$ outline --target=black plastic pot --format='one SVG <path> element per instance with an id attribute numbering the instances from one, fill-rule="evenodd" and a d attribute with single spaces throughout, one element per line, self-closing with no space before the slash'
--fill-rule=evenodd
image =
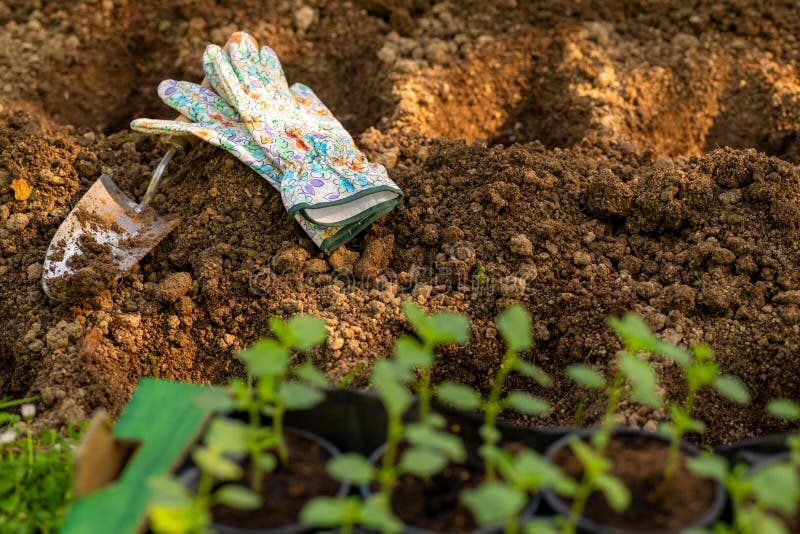
<path id="1" fill-rule="evenodd" d="M 733 464 L 744 462 L 750 465 L 760 464 L 769 459 L 776 456 L 789 454 L 787 439 L 794 434 L 791 433 L 784 433 L 743 439 L 733 443 L 715 448 L 715 453 L 724 456 Z"/>
<path id="2" fill-rule="evenodd" d="M 358 452 L 368 456 L 385 441 L 387 426 L 385 410 L 376 393 L 355 390 L 331 389 L 326 391 L 325 401 L 308 410 L 287 412 L 285 419 L 292 427 L 308 430 L 330 441 L 343 451 Z M 543 451 L 552 443 L 575 429 L 571 427 L 525 428 L 500 419 L 497 426 L 506 441 L 518 441 L 538 451 Z M 434 411 L 441 414 L 452 423 L 479 428 L 482 423 L 482 416 L 477 413 L 462 412 L 434 402 Z M 418 411 L 415 399 L 413 406 L 409 407 L 407 421 L 415 421 Z"/>
<path id="3" fill-rule="evenodd" d="M 300 524 L 297 524 L 274 528 L 252 529 L 248 529 L 211 523 L 211 529 L 219 534 L 299 534 L 312 532 L 315 528 Z M 333 458 L 341 455 L 340 450 L 330 442 L 314 433 L 294 427 L 285 428 L 285 432 L 291 433 L 305 438 L 318 444 L 329 453 Z M 186 485 L 191 488 L 196 488 L 199 480 L 200 472 L 198 466 L 192 465 L 179 474 L 179 479 Z M 346 496 L 350 491 L 350 484 L 342 484 L 336 496 Z"/>
<path id="4" fill-rule="evenodd" d="M 690 528 L 701 528 L 710 527 L 722 516 L 727 500 L 727 495 L 722 485 L 714 481 L 714 499 L 706 513 L 696 521 L 677 530 L 663 530 L 659 531 L 649 530 L 630 530 L 604 525 L 586 518 L 581 518 L 578 523 L 578 531 L 582 533 L 601 534 L 640 534 L 644 532 L 651 534 L 676 534 Z M 552 461 L 558 453 L 567 447 L 571 437 L 586 438 L 595 433 L 597 429 L 581 429 L 563 437 L 551 445 L 545 453 L 546 458 Z M 568 517 L 571 509 L 560 497 L 550 490 L 544 490 L 542 494 L 543 499 L 556 514 Z M 614 430 L 612 436 L 643 436 L 669 445 L 669 439 L 662 435 L 646 431 L 628 428 L 619 428 Z M 685 441 L 681 441 L 680 447 L 685 452 L 693 456 L 700 454 L 700 450 Z"/>
<path id="5" fill-rule="evenodd" d="M 539 505 L 540 499 L 539 494 L 535 494 L 520 516 L 522 521 L 533 517 Z M 495 525 L 474 530 L 463 534 L 490 534 L 501 533 L 505 530 L 503 525 Z M 404 534 L 448 534 L 407 525 L 404 525 Z M 370 463 L 375 466 L 385 452 L 386 444 L 384 443 L 369 456 Z M 366 500 L 372 493 L 369 484 L 362 484 L 359 489 L 363 500 Z"/>

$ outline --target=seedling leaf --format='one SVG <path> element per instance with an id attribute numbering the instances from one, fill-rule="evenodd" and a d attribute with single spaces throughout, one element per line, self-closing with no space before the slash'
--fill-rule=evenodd
<path id="1" fill-rule="evenodd" d="M 774 417 L 775 417 L 789 421 L 795 421 L 800 420 L 800 404 L 785 398 L 771 400 L 767 406 L 767 412 Z"/>
<path id="2" fill-rule="evenodd" d="M 411 447 L 404 452 L 398 465 L 399 471 L 419 477 L 428 477 L 440 472 L 448 463 L 447 459 L 443 454 L 427 448 L 421 447 Z"/>
<path id="3" fill-rule="evenodd" d="M 399 417 L 407 410 L 411 402 L 411 396 L 408 390 L 400 381 L 396 367 L 390 360 L 379 360 L 374 366 L 372 374 L 372 382 L 376 389 L 389 415 Z"/>
<path id="4" fill-rule="evenodd" d="M 606 382 L 601 373 L 589 366 L 581 364 L 576 364 L 574 365 L 570 365 L 566 370 L 567 375 L 577 384 L 582 387 L 588 389 L 601 389 L 605 386 Z"/>
<path id="5" fill-rule="evenodd" d="M 318 497 L 308 502 L 301 512 L 299 518 L 302 524 L 319 527 L 328 528 L 339 526 L 345 523 L 351 517 L 351 524 L 355 522 L 360 514 L 361 504 L 357 496 L 347 497 Z"/>
<path id="6" fill-rule="evenodd" d="M 538 518 L 524 524 L 522 530 L 523 534 L 558 534 L 561 532 L 558 528 L 553 520 L 549 519 Z"/>
<path id="7" fill-rule="evenodd" d="M 714 388 L 719 394 L 732 401 L 741 405 L 747 405 L 750 401 L 750 396 L 748 390 L 738 378 L 730 375 L 720 375 L 715 378 L 712 384 Z"/>
<path id="8" fill-rule="evenodd" d="M 269 325 L 271 330 L 285 348 L 292 348 L 296 346 L 298 342 L 298 339 L 293 331 L 285 321 L 278 317 L 271 317 L 269 320 Z"/>
<path id="9" fill-rule="evenodd" d="M 395 344 L 395 359 L 399 364 L 412 369 L 420 368 L 426 369 L 432 366 L 434 362 L 434 356 L 432 352 L 426 349 L 415 339 L 409 336 L 403 336 L 398 338 Z"/>
<path id="10" fill-rule="evenodd" d="M 454 312 L 444 311 L 433 314 L 430 318 L 430 325 L 435 337 L 432 341 L 436 344 L 450 344 L 455 343 L 460 344 L 464 344 L 468 342 L 470 338 L 470 331 L 469 320 L 464 316 Z"/>
<path id="11" fill-rule="evenodd" d="M 255 463 L 259 469 L 263 472 L 270 472 L 274 470 L 277 466 L 277 460 L 274 455 L 267 453 L 262 453 L 255 456 Z"/>
<path id="12" fill-rule="evenodd" d="M 303 352 L 307 351 L 314 347 L 323 343 L 327 336 L 327 332 L 324 320 L 318 317 L 311 315 L 298 315 L 290 318 L 286 324 L 288 329 L 296 340 L 292 347 Z"/>
<path id="13" fill-rule="evenodd" d="M 630 492 L 620 479 L 609 474 L 605 473 L 598 476 L 595 482 L 596 486 L 603 494 L 610 507 L 619 514 L 630 506 L 631 498 Z"/>
<path id="14" fill-rule="evenodd" d="M 623 342 L 628 351 L 633 352 L 655 352 L 658 346 L 659 341 L 652 332 L 649 326 L 643 318 L 635 313 L 629 312 L 621 318 L 611 316 L 607 318 L 607 323 L 611 328 Z"/>
<path id="15" fill-rule="evenodd" d="M 522 304 L 517 303 L 513 305 L 499 314 L 496 321 L 497 326 L 506 343 L 508 349 L 517 352 L 525 351 L 531 349 L 533 345 L 532 328 L 532 323 L 531 316 Z"/>
<path id="16" fill-rule="evenodd" d="M 224 457 L 217 451 L 204 447 L 198 447 L 192 453 L 192 458 L 201 470 L 210 474 L 220 480 L 237 480 L 241 478 L 243 472 L 241 466 L 234 462 Z"/>
<path id="17" fill-rule="evenodd" d="M 304 382 L 311 386 L 322 388 L 329 387 L 330 383 L 322 372 L 317 369 L 310 360 L 306 360 L 305 362 L 295 368 L 294 371 L 295 376 Z"/>
<path id="18" fill-rule="evenodd" d="M 246 365 L 249 374 L 257 377 L 268 376 L 277 376 L 286 372 L 290 361 L 290 356 L 287 350 L 276 341 L 270 338 L 266 338 L 258 341 L 250 347 L 239 354 L 238 358 L 242 360 Z"/>
<path id="19" fill-rule="evenodd" d="M 244 510 L 253 510 L 259 508 L 262 503 L 262 497 L 249 489 L 240 485 L 228 484 L 218 489 L 214 494 L 214 500 L 219 503 L 235 509 Z"/>
<path id="20" fill-rule="evenodd" d="M 361 524 L 365 527 L 377 530 L 383 533 L 393 534 L 403 532 L 403 525 L 384 505 L 380 494 L 372 494 L 364 503 L 361 513 Z"/>
<path id="21" fill-rule="evenodd" d="M 620 368 L 627 379 L 631 382 L 632 388 L 632 394 L 637 401 L 651 408 L 657 408 L 661 406 L 662 402 L 656 391 L 657 378 L 654 371 L 648 363 L 640 358 L 629 353 L 625 353 L 620 359 Z"/>
<path id="22" fill-rule="evenodd" d="M 714 479 L 720 481 L 724 481 L 728 473 L 729 466 L 727 460 L 723 457 L 710 454 L 703 454 L 686 459 L 685 465 L 690 472 L 697 476 Z"/>
<path id="23" fill-rule="evenodd" d="M 798 478 L 797 469 L 788 462 L 776 462 L 765 465 L 756 471 L 751 478 L 753 492 L 759 504 L 765 509 L 774 509 L 789 517 L 795 516 L 800 496 L 800 482 Z"/>
<path id="24" fill-rule="evenodd" d="M 285 407 L 290 410 L 303 410 L 311 408 L 324 400 L 325 395 L 319 390 L 301 382 L 293 381 L 287 381 L 282 383 L 279 391 L 279 396 Z"/>
<path id="25" fill-rule="evenodd" d="M 442 402 L 464 411 L 474 411 L 481 407 L 481 399 L 477 392 L 465 385 L 452 382 L 443 382 L 438 387 L 436 391 L 438 399 Z"/>
<path id="26" fill-rule="evenodd" d="M 507 396 L 506 401 L 510 407 L 519 412 L 526 415 L 540 415 L 547 412 L 549 409 L 549 404 L 545 401 L 539 398 L 524 392 L 517 391 L 513 391 Z"/>
<path id="27" fill-rule="evenodd" d="M 248 429 L 245 423 L 239 420 L 220 417 L 211 420 L 203 441 L 211 448 L 217 449 L 225 453 L 238 454 L 247 452 L 247 437 Z"/>
<path id="28" fill-rule="evenodd" d="M 417 306 L 410 302 L 402 302 L 401 307 L 405 314 L 407 320 L 414 330 L 417 335 L 424 341 L 430 341 L 432 338 L 432 328 L 430 322 L 430 318 Z"/>
<path id="29" fill-rule="evenodd" d="M 346 453 L 331 459 L 327 464 L 326 469 L 329 475 L 338 481 L 358 485 L 365 484 L 373 479 L 374 469 L 367 459 L 356 453 Z"/>
<path id="30" fill-rule="evenodd" d="M 449 460 L 455 462 L 463 462 L 466 458 L 466 453 L 462 441 L 456 436 L 446 432 L 439 431 L 427 425 L 418 424 L 408 425 L 406 432 L 406 436 L 409 442 L 414 446 L 430 448 L 442 454 Z"/>
<path id="31" fill-rule="evenodd" d="M 542 386 L 545 387 L 550 387 L 552 384 L 552 380 L 549 375 L 537 366 L 521 359 L 517 359 L 515 363 L 515 370 L 524 376 L 532 378 Z"/>
<path id="32" fill-rule="evenodd" d="M 525 493 L 507 484 L 500 482 L 487 482 L 476 488 L 463 491 L 461 495 L 461 500 L 472 512 L 478 523 L 482 526 L 504 523 L 510 518 L 518 516 L 524 507 L 527 499 Z"/>

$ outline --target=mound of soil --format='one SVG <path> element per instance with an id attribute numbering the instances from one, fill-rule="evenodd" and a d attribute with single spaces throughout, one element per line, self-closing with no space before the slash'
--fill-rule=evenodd
<path id="1" fill-rule="evenodd" d="M 0 123 L 0 354 L 0 390 L 5 397 L 40 393 L 47 407 L 43 424 L 81 419 L 99 405 L 118 411 L 142 375 L 220 383 L 242 370 L 234 354 L 268 331 L 269 316 L 313 312 L 328 321 L 328 344 L 314 353 L 315 362 L 334 379 L 355 371 L 361 385 L 373 360 L 390 355 L 394 338 L 407 331 L 399 304 L 409 298 L 430 310 L 455 309 L 473 320 L 473 344 L 441 352 L 434 378 L 457 379 L 485 390 L 500 360 L 501 345 L 493 319 L 501 308 L 521 300 L 534 315 L 537 346 L 527 357 L 555 375 L 555 386 L 545 391 L 521 379 L 511 384 L 547 397 L 556 406 L 550 417 L 530 423 L 569 424 L 580 398 L 561 370 L 570 363 L 585 362 L 605 370 L 621 347 L 605 326 L 604 316 L 632 310 L 642 314 L 662 338 L 687 345 L 705 341 L 715 349 L 724 371 L 742 377 L 755 397 L 751 408 L 737 409 L 709 393 L 698 404 L 709 429 L 704 441 L 719 442 L 779 429 L 762 415 L 765 401 L 776 396 L 799 397 L 800 253 L 794 234 L 800 222 L 798 36 L 800 15 L 786 2 L 767 2 L 757 11 L 736 1 L 695 3 L 693 9 L 675 9 L 672 2 L 464 2 L 395 1 L 238 3 L 224 8 L 211 0 L 90 2 L 0 2 L 0 85 L 4 93 Z M 47 300 L 40 287 L 42 260 L 56 228 L 83 192 L 105 171 L 131 196 L 139 199 L 165 148 L 158 139 L 127 131 L 127 121 L 138 116 L 171 117 L 153 90 L 161 78 L 201 79 L 199 59 L 207 42 L 221 42 L 241 28 L 277 49 L 290 80 L 308 83 L 333 110 L 372 160 L 383 163 L 407 195 L 402 205 L 333 255 L 322 255 L 286 215 L 276 191 L 232 157 L 205 145 L 174 161 L 153 207 L 183 222 L 119 284 L 95 296 L 60 305 Z M 627 405 L 622 423 L 653 428 L 665 414 Z M 682 394 L 677 369 L 662 363 L 666 396 Z M 15 200 L 10 181 L 23 178 L 34 188 L 29 200 Z M 590 398 L 589 422 L 599 415 L 603 399 Z"/>

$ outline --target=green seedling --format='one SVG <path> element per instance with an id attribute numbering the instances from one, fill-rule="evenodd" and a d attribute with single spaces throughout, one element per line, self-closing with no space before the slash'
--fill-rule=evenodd
<path id="1" fill-rule="evenodd" d="M 607 322 L 623 342 L 625 349 L 619 357 L 612 380 L 608 382 L 603 375 L 587 365 L 571 365 L 566 370 L 567 375 L 580 386 L 589 390 L 603 391 L 607 399 L 606 409 L 599 429 L 593 433 L 588 444 L 576 437 L 569 442 L 570 448 L 584 468 L 584 473 L 571 508 L 567 532 L 573 532 L 582 514 L 589 496 L 596 491 L 602 492 L 609 505 L 617 512 L 623 512 L 630 505 L 630 493 L 621 481 L 611 474 L 612 462 L 604 456 L 612 435 L 619 406 L 626 392 L 625 385 L 630 384 L 629 394 L 636 401 L 651 408 L 660 408 L 663 404 L 656 391 L 657 376 L 650 364 L 639 355 L 643 352 L 651 352 L 656 349 L 662 353 L 674 353 L 676 348 L 655 338 L 643 320 L 634 314 L 627 314 L 623 318 L 609 317 Z"/>
<path id="2" fill-rule="evenodd" d="M 484 286 L 489 283 L 490 277 L 487 271 L 484 266 L 479 266 L 473 275 L 473 278 L 479 286 Z"/>
<path id="3" fill-rule="evenodd" d="M 674 362 L 682 368 L 687 386 L 687 393 L 683 403 L 670 403 L 669 410 L 671 421 L 661 426 L 661 432 L 669 437 L 671 442 L 665 475 L 668 479 L 674 472 L 678 465 L 680 441 L 687 432 L 701 433 L 706 429 L 703 422 L 693 418 L 692 414 L 697 393 L 703 388 L 711 387 L 719 394 L 732 401 L 741 404 L 749 404 L 750 397 L 746 388 L 737 378 L 729 375 L 721 374 L 719 364 L 715 361 L 713 352 L 706 344 L 699 344 L 690 351 L 658 339 L 641 316 L 630 313 L 619 319 L 609 319 L 612 327 L 625 344 L 627 351 L 639 353 L 649 353 L 663 357 Z"/>
<path id="4" fill-rule="evenodd" d="M 529 495 L 550 488 L 563 496 L 573 496 L 578 485 L 556 466 L 531 449 L 525 448 L 514 455 L 507 451 L 495 447 L 485 450 L 484 457 L 491 457 L 500 476 L 500 480 L 488 481 L 476 488 L 465 490 L 461 493 L 462 502 L 470 509 L 480 526 L 485 527 L 503 524 L 506 534 L 516 534 L 519 530 L 520 515 L 529 499 Z M 525 530 L 533 532 L 536 527 L 540 533 L 545 526 L 540 521 Z"/>
<path id="5" fill-rule="evenodd" d="M 344 533 L 352 532 L 353 527 L 358 525 L 388 533 L 402 531 L 402 524 L 393 514 L 391 508 L 393 488 L 399 477 L 405 474 L 427 478 L 439 473 L 449 462 L 461 462 L 466 458 L 466 453 L 459 438 L 426 423 L 404 424 L 403 417 L 411 405 L 413 399 L 406 384 L 413 381 L 413 374 L 406 362 L 401 362 L 397 360 L 381 360 L 375 364 L 372 374 L 372 383 L 387 413 L 387 433 L 385 450 L 378 466 L 374 467 L 361 455 L 350 453 L 330 460 L 327 467 L 328 473 L 336 479 L 347 483 L 359 485 L 375 482 L 379 485 L 379 491 L 363 503 L 351 497 L 325 497 L 317 498 L 308 503 L 301 514 L 301 520 L 304 524 L 321 528 L 339 527 Z M 400 445 L 405 440 L 409 446 L 400 454 Z"/>
<path id="6" fill-rule="evenodd" d="M 248 413 L 248 432 L 241 434 L 252 462 L 252 477 L 251 486 L 256 493 L 261 491 L 263 475 L 276 460 L 269 451 L 276 450 L 281 464 L 289 463 L 289 451 L 285 441 L 283 424 L 285 411 L 310 409 L 325 398 L 320 388 L 330 385 L 323 374 L 315 368 L 308 354 L 312 348 L 324 342 L 327 332 L 323 320 L 312 316 L 296 316 L 286 321 L 276 318 L 270 318 L 270 327 L 276 338 L 263 338 L 237 356 L 245 363 L 249 380 L 232 379 L 229 384 L 229 395 L 211 392 L 200 397 L 200 401 L 222 413 L 235 409 Z M 305 354 L 307 359 L 292 370 L 291 361 L 293 351 Z M 261 416 L 271 417 L 271 426 L 261 426 Z"/>
<path id="7" fill-rule="evenodd" d="M 216 418 L 211 421 L 204 438 L 204 445 L 196 447 L 192 452 L 192 458 L 200 470 L 200 476 L 196 492 L 193 492 L 171 474 L 152 478 L 147 482 L 150 490 L 149 511 L 152 530 L 157 534 L 206 534 L 212 518 L 211 507 L 219 504 L 238 509 L 248 510 L 260 507 L 263 500 L 259 494 L 234 482 L 240 480 L 243 475 L 242 467 L 230 458 L 231 455 L 241 455 L 248 451 L 247 442 L 248 426 L 232 419 Z M 224 482 L 222 486 L 214 488 L 216 482 Z M 276 464 L 273 457 L 273 469 Z"/>
<path id="8" fill-rule="evenodd" d="M 789 463 L 781 462 L 768 463 L 752 473 L 749 466 L 740 463 L 732 467 L 725 458 L 710 453 L 687 459 L 686 466 L 694 475 L 720 481 L 729 493 L 733 511 L 733 519 L 730 525 L 719 523 L 715 525 L 713 531 L 691 530 L 692 534 L 707 532 L 717 534 L 790 534 L 778 514 L 791 517 L 797 513 L 800 496 L 800 478 L 796 467 Z"/>
<path id="9" fill-rule="evenodd" d="M 550 410 L 547 402 L 526 392 L 513 391 L 502 397 L 502 390 L 507 378 L 513 371 L 534 379 L 542 386 L 551 386 L 551 379 L 543 370 L 519 357 L 519 352 L 530 350 L 533 346 L 532 323 L 530 315 L 521 304 L 516 304 L 497 315 L 497 325 L 506 345 L 506 351 L 501 365 L 495 376 L 488 399 L 482 399 L 479 393 L 468 386 L 452 382 L 443 382 L 437 389 L 437 396 L 442 401 L 464 411 L 484 410 L 484 421 L 481 430 L 485 451 L 495 448 L 501 437 L 497 427 L 497 417 L 504 410 L 509 408 L 525 415 L 540 415 Z M 490 454 L 485 458 L 486 478 L 491 481 L 495 479 L 496 473 L 494 455 Z"/>
<path id="10" fill-rule="evenodd" d="M 701 421 L 693 418 L 692 414 L 697 393 L 704 387 L 713 387 L 720 395 L 740 404 L 745 404 L 749 403 L 750 398 L 746 388 L 739 380 L 732 376 L 720 374 L 719 364 L 715 361 L 713 352 L 706 344 L 699 344 L 693 348 L 688 363 L 683 359 L 676 362 L 682 367 L 687 386 L 687 393 L 683 403 L 670 403 L 669 411 L 671 419 L 669 423 L 662 424 L 660 431 L 670 438 L 670 449 L 665 474 L 666 479 L 671 477 L 678 466 L 680 447 L 680 442 L 684 435 L 689 432 L 701 434 L 705 429 L 705 424 Z"/>
<path id="11" fill-rule="evenodd" d="M 767 406 L 767 412 L 774 417 L 793 423 L 800 421 L 800 404 L 789 399 L 782 398 L 772 400 Z M 791 463 L 798 469 L 800 469 L 800 434 L 789 435 L 786 442 L 790 452 Z"/>
<path id="12" fill-rule="evenodd" d="M 432 395 L 431 380 L 432 368 L 435 362 L 434 349 L 438 346 L 452 344 L 466 344 L 470 338 L 469 320 L 464 316 L 453 312 L 445 311 L 428 316 L 420 308 L 409 302 L 404 302 L 402 307 L 408 321 L 413 328 L 419 340 L 409 336 L 402 336 L 395 342 L 395 360 L 399 365 L 418 371 L 419 377 L 413 385 L 419 399 L 419 420 L 421 424 L 442 427 L 444 420 L 431 413 L 431 401 Z"/>

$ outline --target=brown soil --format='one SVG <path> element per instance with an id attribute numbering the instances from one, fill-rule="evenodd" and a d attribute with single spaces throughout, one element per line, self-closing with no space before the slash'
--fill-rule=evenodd
<path id="1" fill-rule="evenodd" d="M 263 505 L 255 511 L 238 510 L 219 505 L 212 509 L 214 523 L 225 526 L 254 529 L 274 528 L 297 524 L 300 511 L 307 502 L 318 496 L 335 496 L 340 488 L 340 483 L 329 477 L 325 467 L 331 455 L 323 447 L 310 439 L 287 432 L 286 437 L 290 458 L 288 465 L 281 465 L 274 471 L 265 475 L 263 479 Z M 243 480 L 252 480 L 252 464 L 246 463 L 244 467 L 245 473 Z"/>
<path id="2" fill-rule="evenodd" d="M 711 481 L 693 476 L 683 465 L 686 454 L 680 453 L 680 466 L 668 480 L 663 477 L 668 455 L 668 445 L 645 436 L 616 436 L 611 440 L 605 454 L 613 463 L 612 474 L 621 479 L 630 492 L 632 498 L 630 507 L 620 514 L 612 510 L 601 493 L 596 492 L 588 499 L 583 516 L 602 525 L 639 531 L 677 531 L 690 526 L 707 513 L 714 499 L 714 485 Z M 583 466 L 569 449 L 564 449 L 554 457 L 554 461 L 575 479 L 580 480 L 583 474 Z"/>
<path id="3" fill-rule="evenodd" d="M 418 528 L 436 532 L 472 532 L 478 527 L 470 511 L 460 502 L 460 493 L 465 489 L 477 487 L 483 481 L 482 465 L 454 465 L 450 464 L 440 473 L 426 480 L 406 475 L 399 478 L 392 497 L 392 510 L 405 524 Z"/>
<path id="4" fill-rule="evenodd" d="M 483 461 L 478 452 L 481 442 L 476 426 L 469 424 L 450 423 L 448 431 L 460 437 L 466 449 L 467 457 L 463 463 L 447 465 L 441 472 L 427 479 L 407 475 L 403 475 L 398 478 L 392 494 L 392 510 L 403 523 L 415 528 L 436 532 L 472 532 L 478 528 L 472 513 L 460 500 L 460 494 L 465 489 L 477 487 L 483 482 L 485 470 Z M 378 486 L 373 484 L 372 491 L 378 491 Z M 513 444 L 513 449 L 518 450 L 518 444 Z M 406 449 L 406 445 L 401 445 L 401 451 Z"/>
<path id="5" fill-rule="evenodd" d="M 699 1 L 684 9 L 673 2 L 519 1 L 436 3 L 427 0 L 339 2 L 289 0 L 224 4 L 209 0 L 52 2 L 0 1 L 0 317 L 0 396 L 43 395 L 43 425 L 84 418 L 99 405 L 118 412 L 142 375 L 218 383 L 241 371 L 234 354 L 268 331 L 268 316 L 319 313 L 331 327 L 327 346 L 314 352 L 314 361 L 334 379 L 361 368 L 355 385 L 363 384 L 372 360 L 389 355 L 395 337 L 407 331 L 399 304 L 409 298 L 431 311 L 445 308 L 463 311 L 473 320 L 473 345 L 443 350 L 434 378 L 462 380 L 485 391 L 500 360 L 501 344 L 492 318 L 512 301 L 522 301 L 535 316 L 537 347 L 527 357 L 555 375 L 555 386 L 547 392 L 523 380 L 511 384 L 548 397 L 556 409 L 541 424 L 569 424 L 580 397 L 561 371 L 568 363 L 585 362 L 605 371 L 620 346 L 603 323 L 606 314 L 642 313 L 662 338 L 685 344 L 707 341 L 716 351 L 724 371 L 741 376 L 753 392 L 754 406 L 739 410 L 708 392 L 696 413 L 709 423 L 705 441 L 721 442 L 780 429 L 776 422 L 762 416 L 764 403 L 775 396 L 800 397 L 800 246 L 794 236 L 800 222 L 800 105 L 798 74 L 800 15 L 790 2 Z M 154 93 L 161 78 L 201 79 L 200 56 L 207 42 L 221 43 L 235 29 L 246 29 L 279 52 L 290 80 L 311 85 L 374 160 L 383 162 L 407 195 L 402 205 L 331 257 L 319 253 L 287 216 L 275 191 L 227 154 L 204 146 L 173 162 L 154 209 L 180 216 L 182 224 L 116 286 L 95 296 L 60 306 L 48 301 L 40 288 L 41 262 L 57 226 L 84 191 L 105 171 L 131 196 L 139 199 L 165 148 L 158 139 L 127 131 L 132 117 L 172 117 Z M 628 405 L 619 422 L 653 428 L 665 414 Z M 683 393 L 675 368 L 662 364 L 664 393 L 674 399 Z M 178 293 L 162 299 L 158 287 L 174 273 L 187 273 Z M 34 188 L 28 201 L 15 200 L 9 183 L 24 177 Z M 597 419 L 603 399 L 591 397 L 587 422 Z M 481 269 L 487 279 L 480 285 L 472 275 Z"/>

